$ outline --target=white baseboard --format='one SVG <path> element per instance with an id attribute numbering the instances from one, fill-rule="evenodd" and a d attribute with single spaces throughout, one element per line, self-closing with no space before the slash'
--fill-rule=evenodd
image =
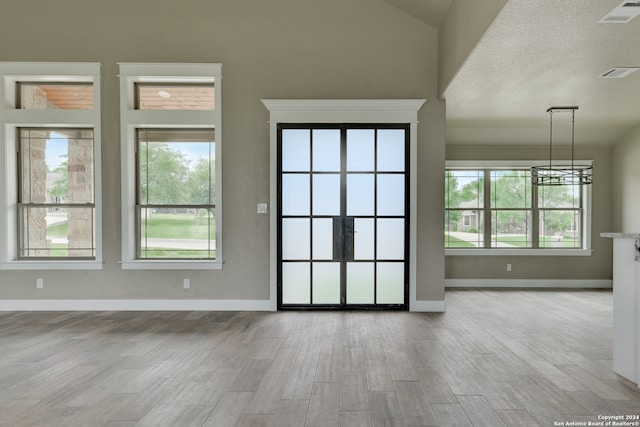
<path id="1" fill-rule="evenodd" d="M 275 303 L 269 300 L 207 300 L 185 299 L 135 299 L 131 300 L 111 299 L 0 299 L 0 311 L 276 311 Z"/>
<path id="2" fill-rule="evenodd" d="M 445 287 L 453 288 L 460 287 L 497 288 L 586 288 L 591 289 L 612 288 L 613 284 L 613 280 L 605 280 L 559 279 L 445 279 Z"/>
<path id="3" fill-rule="evenodd" d="M 410 302 L 410 311 L 415 312 L 446 312 L 446 300 L 439 301 L 431 300 L 418 300 Z"/>

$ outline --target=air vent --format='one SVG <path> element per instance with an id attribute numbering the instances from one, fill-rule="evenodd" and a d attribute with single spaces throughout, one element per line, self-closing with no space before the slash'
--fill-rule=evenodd
<path id="1" fill-rule="evenodd" d="M 612 68 L 599 76 L 602 78 L 624 78 L 631 74 L 639 69 L 634 67 L 615 67 L 617 68 Z"/>
<path id="2" fill-rule="evenodd" d="M 599 23 L 627 23 L 640 14 L 640 1 L 630 1 L 626 0 L 628 1 L 624 1 L 605 16 L 597 22 Z"/>

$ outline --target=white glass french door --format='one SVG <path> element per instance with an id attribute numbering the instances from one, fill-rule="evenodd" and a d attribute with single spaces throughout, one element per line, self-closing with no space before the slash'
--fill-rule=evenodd
<path id="1" fill-rule="evenodd" d="M 280 308 L 407 308 L 408 283 L 409 165 L 408 157 L 409 125 L 286 125 L 280 124 L 278 129 L 278 303 Z"/>

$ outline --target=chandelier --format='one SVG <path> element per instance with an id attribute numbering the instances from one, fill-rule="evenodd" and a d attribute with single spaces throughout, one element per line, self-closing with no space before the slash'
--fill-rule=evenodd
<path id="1" fill-rule="evenodd" d="M 564 106 L 562 107 L 552 107 L 547 110 L 550 119 L 549 154 L 549 162 L 547 165 L 535 166 L 531 168 L 531 174 L 532 184 L 536 186 L 580 185 L 587 185 L 592 184 L 592 165 L 584 165 L 576 164 L 574 160 L 575 142 L 575 113 L 579 106 Z M 554 112 L 571 112 L 571 164 L 565 163 L 561 164 L 553 161 L 553 116 Z"/>

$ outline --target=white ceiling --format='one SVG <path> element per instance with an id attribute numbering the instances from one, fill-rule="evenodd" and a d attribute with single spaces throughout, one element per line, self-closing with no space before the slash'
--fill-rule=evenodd
<path id="1" fill-rule="evenodd" d="M 447 105 L 447 144 L 549 144 L 549 119 L 546 109 L 552 106 L 579 105 L 576 115 L 576 144 L 605 145 L 614 143 L 635 126 L 640 126 L 640 70 L 624 79 L 604 79 L 597 77 L 612 67 L 640 67 L 640 16 L 626 24 L 597 24 L 599 19 L 620 4 L 622 0 L 509 0 L 469 56 L 442 95 Z M 452 0 L 384 0 L 434 27 L 441 25 Z M 554 127 L 568 125 L 569 119 L 554 115 Z"/>

